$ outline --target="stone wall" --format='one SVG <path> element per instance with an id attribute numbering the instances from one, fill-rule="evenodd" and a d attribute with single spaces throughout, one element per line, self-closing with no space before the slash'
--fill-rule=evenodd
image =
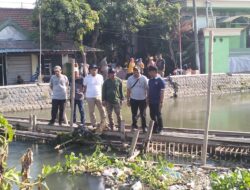
<path id="1" fill-rule="evenodd" d="M 212 79 L 212 94 L 221 94 L 230 93 L 243 92 L 250 91 L 250 74 L 234 74 L 230 75 L 224 74 L 213 74 Z M 177 93 L 178 97 L 193 96 L 199 96 L 206 95 L 207 91 L 207 85 L 208 75 L 206 74 L 199 74 L 201 75 L 177 76 L 172 76 L 171 78 L 173 82 L 177 83 L 178 88 L 178 92 Z M 174 92 L 173 88 L 170 83 L 168 79 L 166 92 L 167 96 L 168 97 L 173 96 L 173 92 Z"/>
<path id="2" fill-rule="evenodd" d="M 24 110 L 39 109 L 47 108 L 51 107 L 51 103 L 50 105 L 51 100 L 49 86 L 48 84 L 26 84 L 24 85 L 16 85 L 4 86 L 0 87 L 0 112 L 20 111 Z"/>
<path id="3" fill-rule="evenodd" d="M 4 86 L 0 87 L 0 112 L 20 111 L 25 110 L 49 108 L 51 108 L 51 100 L 50 91 L 48 83 L 44 84 L 30 84 L 22 85 Z M 242 92 L 250 91 L 250 74 L 235 74 L 231 75 L 223 74 L 214 74 L 212 82 L 212 94 L 220 94 Z M 207 75 L 203 74 L 199 75 L 177 76 L 171 76 L 172 81 L 176 83 L 178 87 L 178 91 L 177 93 L 178 97 L 195 96 L 199 96 L 206 95 L 207 89 Z M 174 91 L 168 79 L 167 79 L 166 97 L 172 97 Z"/>

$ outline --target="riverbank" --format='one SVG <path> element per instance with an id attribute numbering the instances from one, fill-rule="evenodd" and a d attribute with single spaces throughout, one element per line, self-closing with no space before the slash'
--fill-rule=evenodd
<path id="1" fill-rule="evenodd" d="M 29 110 L 51 108 L 51 94 L 48 82 L 41 84 L 30 84 L 20 85 L 0 86 L 0 112 L 11 112 Z M 165 80 L 167 85 L 166 90 L 166 98 L 169 98 L 173 96 L 174 92 L 173 83 L 175 86 L 175 90 L 177 90 L 177 96 L 180 97 L 205 96 L 207 89 L 207 74 L 201 74 L 199 75 L 193 75 L 171 76 L 172 84 L 167 77 Z M 250 74 L 234 74 L 230 75 L 224 74 L 214 74 L 213 77 L 212 90 L 212 94 L 219 94 L 217 95 L 226 94 L 244 92 L 250 91 Z"/>

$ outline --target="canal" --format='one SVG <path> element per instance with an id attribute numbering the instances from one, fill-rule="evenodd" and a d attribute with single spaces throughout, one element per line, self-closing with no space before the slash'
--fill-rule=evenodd
<path id="1" fill-rule="evenodd" d="M 10 143 L 8 161 L 8 167 L 15 167 L 19 171 L 21 171 L 21 165 L 20 160 L 21 156 L 25 153 L 27 148 L 31 148 L 34 154 L 34 160 L 31 166 L 31 171 L 30 176 L 33 178 L 30 180 L 35 180 L 36 178 L 41 172 L 43 165 L 55 165 L 58 161 L 63 162 L 64 160 L 65 154 L 70 154 L 71 151 L 76 152 L 76 154 L 80 152 L 83 153 L 83 152 L 88 153 L 88 150 L 84 149 L 84 147 L 75 149 L 66 150 L 62 153 L 58 153 L 58 152 L 54 150 L 54 146 L 47 144 L 38 144 L 30 141 L 26 142 L 18 141 Z M 65 190 L 105 190 L 103 179 L 102 178 L 88 175 L 79 175 L 59 174 L 55 174 L 50 176 L 45 180 L 50 190 L 60 190 L 58 189 Z M 18 187 L 14 187 L 15 190 L 18 190 Z"/>
<path id="2" fill-rule="evenodd" d="M 250 93 L 241 93 L 237 94 L 227 94 L 219 96 L 215 94 L 212 99 L 212 105 L 211 122 L 210 129 L 213 130 L 240 131 L 249 132 L 249 127 L 250 119 L 249 115 L 250 111 Z M 175 98 L 165 99 L 165 100 L 162 112 L 164 125 L 166 127 L 182 128 L 186 128 L 203 129 L 205 125 L 206 111 L 206 96 L 201 97 L 195 97 Z M 18 116 L 27 117 L 31 114 L 36 114 L 40 118 L 45 118 L 50 119 L 50 110 L 33 110 L 31 111 L 27 111 L 7 113 L 4 115 L 11 116 Z M 124 103 L 122 113 L 123 118 L 127 124 L 131 124 L 131 112 L 129 107 Z M 85 107 L 86 117 L 87 121 L 89 121 L 87 106 L 85 102 Z M 70 111 L 68 108 L 67 113 L 68 118 L 70 118 Z M 149 114 L 147 114 L 147 119 L 149 122 Z M 96 114 L 97 116 L 100 114 Z"/>
<path id="3" fill-rule="evenodd" d="M 235 94 L 219 96 L 214 95 L 212 100 L 211 129 L 216 130 L 239 131 L 244 131 L 249 132 L 248 126 L 250 122 L 250 118 L 248 115 L 250 112 L 250 94 L 246 93 L 242 94 Z M 166 127 L 185 128 L 192 128 L 199 129 L 203 128 L 205 124 L 206 108 L 206 97 L 185 97 L 187 98 L 166 99 L 163 108 L 163 114 L 164 124 Z M 42 166 L 48 164 L 53 165 L 59 161 L 63 162 L 65 154 L 69 154 L 72 150 L 77 153 L 86 151 L 83 146 L 76 149 L 69 149 L 62 153 L 59 153 L 54 150 L 54 146 L 47 144 L 39 144 L 32 142 L 15 141 L 10 144 L 8 163 L 8 167 L 15 167 L 20 171 L 21 167 L 20 158 L 27 148 L 32 148 L 34 155 L 34 161 L 31 167 L 31 177 L 35 178 L 41 172 Z M 51 190 L 55 190 L 60 189 L 69 190 L 73 189 L 78 190 L 82 189 L 87 190 L 101 190 L 105 189 L 102 178 L 86 175 L 75 175 L 73 176 L 64 174 L 50 175 L 46 181 Z M 8 116 L 18 116 L 27 117 L 31 114 L 36 114 L 40 118 L 50 118 L 50 110 L 34 110 L 32 111 L 9 113 L 4 114 Z M 130 109 L 124 104 L 122 112 L 127 124 L 131 122 L 131 116 Z M 174 163 L 190 162 L 190 160 L 180 160 L 176 159 L 168 160 Z M 87 121 L 89 122 L 88 115 L 87 105 L 85 110 L 86 110 Z M 68 119 L 70 115 L 69 110 L 67 110 Z M 18 189 L 16 186 L 14 189 Z"/>

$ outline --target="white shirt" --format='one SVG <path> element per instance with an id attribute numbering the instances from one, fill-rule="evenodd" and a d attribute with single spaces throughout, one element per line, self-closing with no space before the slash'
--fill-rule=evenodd
<path id="1" fill-rule="evenodd" d="M 87 88 L 86 94 L 86 98 L 92 98 L 101 97 L 102 93 L 102 86 L 104 82 L 103 79 L 102 75 L 98 74 L 95 75 L 97 76 L 93 76 L 91 74 L 87 75 L 84 79 L 84 86 L 88 87 Z"/>
<path id="2" fill-rule="evenodd" d="M 129 77 L 127 81 L 127 88 L 130 89 L 131 93 L 130 94 L 130 98 L 137 100 L 145 100 L 147 95 L 148 85 L 148 79 L 143 75 L 140 76 L 139 79 L 134 77 L 134 75 L 133 75 Z M 137 79 L 138 81 L 136 84 Z M 133 87 L 132 89 L 130 88 Z M 133 86 L 134 84 L 134 88 Z"/>

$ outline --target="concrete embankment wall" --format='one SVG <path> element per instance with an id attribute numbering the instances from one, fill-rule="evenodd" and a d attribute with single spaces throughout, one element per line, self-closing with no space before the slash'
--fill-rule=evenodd
<path id="1" fill-rule="evenodd" d="M 0 112 L 22 111 L 24 110 L 51 108 L 51 98 L 50 91 L 48 83 L 45 84 L 32 84 L 9 86 L 4 86 L 0 87 Z M 242 92 L 250 91 L 250 74 L 235 74 L 231 75 L 223 74 L 214 74 L 212 82 L 212 94 L 220 94 Z M 207 89 L 207 75 L 201 75 L 179 76 L 172 76 L 172 81 L 176 83 L 178 87 L 178 91 L 177 93 L 178 97 L 195 96 L 199 96 L 206 95 Z M 173 88 L 169 82 L 167 82 L 166 97 L 172 97 L 174 92 Z"/>
<path id="2" fill-rule="evenodd" d="M 245 92 L 250 91 L 250 74 L 236 74 L 228 75 L 223 73 L 221 74 L 213 74 L 212 79 L 212 94 L 221 94 L 230 93 Z M 177 83 L 178 88 L 178 92 L 177 93 L 178 97 L 195 96 L 199 96 L 206 95 L 207 91 L 207 85 L 208 75 L 206 74 L 199 74 L 201 75 L 177 76 L 172 76 L 172 81 Z M 173 96 L 173 94 L 174 90 L 169 82 L 167 82 L 167 87 L 166 91 L 167 97 Z"/>
<path id="3" fill-rule="evenodd" d="M 51 103 L 50 105 L 51 100 L 49 86 L 48 84 L 25 84 L 23 85 L 16 85 L 4 86 L 0 87 L 0 112 L 6 112 L 19 111 L 37 109 L 42 109 L 51 107 Z"/>

